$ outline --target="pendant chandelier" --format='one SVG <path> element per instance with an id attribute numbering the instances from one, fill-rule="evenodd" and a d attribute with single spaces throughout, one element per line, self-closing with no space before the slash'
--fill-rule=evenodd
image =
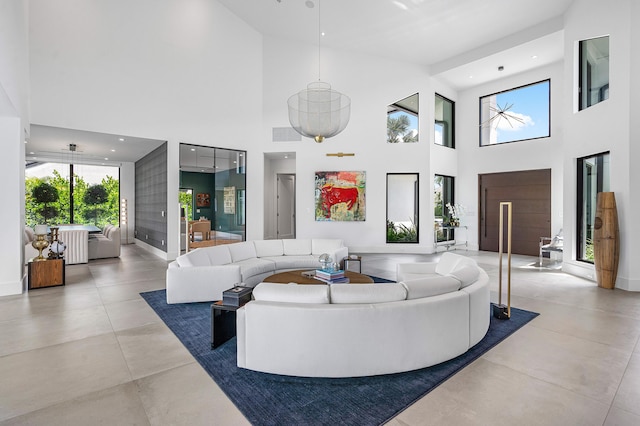
<path id="1" fill-rule="evenodd" d="M 320 39 L 321 35 L 320 20 L 320 4 L 318 0 L 318 81 L 309 83 L 306 88 L 288 98 L 289 122 L 294 129 L 303 136 L 313 138 L 317 143 L 321 143 L 327 138 L 337 135 L 345 129 L 350 117 L 350 97 L 332 89 L 330 84 L 320 80 Z"/>

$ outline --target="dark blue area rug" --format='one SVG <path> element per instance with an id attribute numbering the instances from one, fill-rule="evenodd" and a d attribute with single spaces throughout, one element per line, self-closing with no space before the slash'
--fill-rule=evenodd
<path id="1" fill-rule="evenodd" d="M 210 303 L 166 304 L 166 290 L 159 290 L 140 294 L 176 335 L 230 399 L 253 425 L 381 425 L 392 418 L 538 315 L 539 314 L 512 307 L 510 320 L 498 320 L 492 317 L 488 333 L 484 339 L 464 354 L 451 360 L 428 368 L 397 374 L 357 378 L 307 378 L 283 376 L 256 372 L 238 368 L 236 364 L 236 338 L 232 339 L 214 350 L 210 349 Z M 390 282 L 376 278 L 375 282 Z"/>

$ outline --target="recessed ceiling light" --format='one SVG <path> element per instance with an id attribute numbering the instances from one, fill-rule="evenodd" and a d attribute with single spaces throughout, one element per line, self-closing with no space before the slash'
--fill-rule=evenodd
<path id="1" fill-rule="evenodd" d="M 243 157 L 243 154 L 241 153 L 238 155 L 241 157 Z"/>
<path id="2" fill-rule="evenodd" d="M 34 155 L 34 152 L 29 152 L 30 155 Z"/>
<path id="3" fill-rule="evenodd" d="M 111 152 L 115 152 L 116 150 L 115 149 L 111 149 Z"/>
<path id="4" fill-rule="evenodd" d="M 107 161 L 110 159 L 106 157 L 105 156 L 104 160 Z"/>
<path id="5" fill-rule="evenodd" d="M 24 140 L 24 144 L 27 144 L 29 142 L 26 140 Z"/>
<path id="6" fill-rule="evenodd" d="M 471 75 L 470 74 L 469 79 L 472 79 L 474 77 Z"/>
<path id="7" fill-rule="evenodd" d="M 537 55 L 533 55 L 532 57 L 531 55 L 531 59 L 536 59 L 539 57 Z"/>
<path id="8" fill-rule="evenodd" d="M 204 169 L 201 169 L 201 172 L 204 172 Z"/>
<path id="9" fill-rule="evenodd" d="M 238 162 L 234 160 L 233 163 L 234 164 L 236 164 Z"/>
<path id="10" fill-rule="evenodd" d="M 284 158 L 287 159 L 288 159 L 288 155 L 284 155 Z"/>
<path id="11" fill-rule="evenodd" d="M 194 152 L 197 150 L 194 148 L 189 149 L 193 152 Z"/>
<path id="12" fill-rule="evenodd" d="M 119 138 L 119 141 L 123 142 L 126 140 L 123 138 Z"/>

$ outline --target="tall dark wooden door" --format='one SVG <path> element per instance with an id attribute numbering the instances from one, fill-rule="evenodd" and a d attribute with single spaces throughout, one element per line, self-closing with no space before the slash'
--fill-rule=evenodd
<path id="1" fill-rule="evenodd" d="M 487 174 L 479 175 L 479 234 L 479 246 L 480 250 L 497 252 L 499 247 L 499 203 L 512 201 L 512 253 L 535 256 L 539 254 L 539 245 L 540 237 L 551 235 L 551 169 Z"/>

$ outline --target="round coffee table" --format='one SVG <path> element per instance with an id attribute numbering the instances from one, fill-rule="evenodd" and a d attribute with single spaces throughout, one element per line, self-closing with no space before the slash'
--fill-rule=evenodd
<path id="1" fill-rule="evenodd" d="M 327 284 L 324 282 L 302 273 L 314 272 L 314 270 L 306 269 L 302 270 L 295 270 L 278 273 L 265 278 L 263 281 L 273 283 L 281 283 L 285 284 L 293 282 L 300 284 Z M 349 284 L 369 284 L 374 282 L 372 278 L 363 274 L 350 271 L 345 271 L 345 275 L 349 280 Z"/>

